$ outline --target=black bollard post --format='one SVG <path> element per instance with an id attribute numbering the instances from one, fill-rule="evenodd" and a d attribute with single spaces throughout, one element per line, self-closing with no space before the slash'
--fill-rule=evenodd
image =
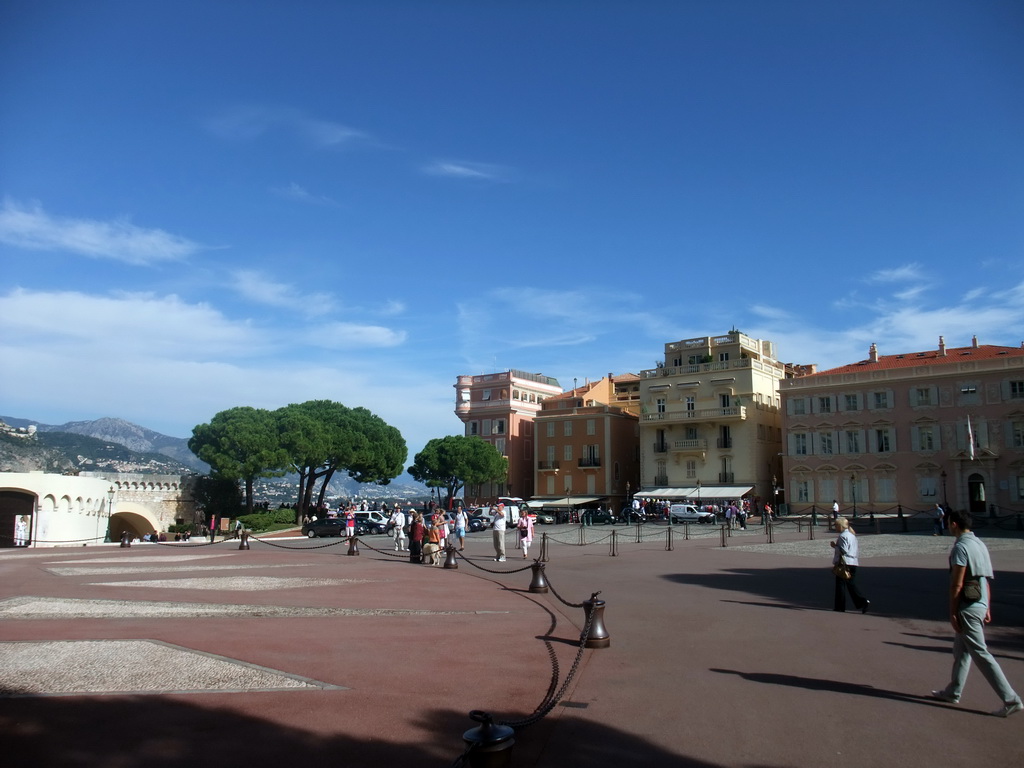
<path id="1" fill-rule="evenodd" d="M 248 542 L 249 534 L 249 530 L 243 528 L 240 532 L 240 538 L 241 540 L 238 549 L 241 550 L 249 550 L 250 546 Z"/>
<path id="2" fill-rule="evenodd" d="M 353 536 L 349 538 L 349 548 L 347 554 L 349 556 L 359 556 L 360 552 L 358 546 L 358 536 Z"/>
<path id="3" fill-rule="evenodd" d="M 728 546 L 726 540 L 727 536 L 726 532 L 726 528 L 725 524 L 720 526 L 720 531 L 721 547 L 724 548 Z"/>
<path id="4" fill-rule="evenodd" d="M 618 555 L 617 546 L 617 532 L 613 529 L 611 532 L 610 541 L 610 545 L 609 556 L 613 557 Z"/>
<path id="5" fill-rule="evenodd" d="M 812 504 L 811 517 L 811 522 L 812 526 L 817 526 L 817 519 L 816 506 Z"/>
<path id="6" fill-rule="evenodd" d="M 549 587 L 545 579 L 545 563 L 536 560 L 531 566 L 532 570 L 532 579 L 528 591 L 532 593 L 541 593 L 545 594 L 549 592 Z"/>
<path id="7" fill-rule="evenodd" d="M 482 724 L 465 732 L 462 737 L 467 746 L 468 764 L 474 768 L 506 768 L 511 765 L 512 751 L 515 743 L 514 731 L 511 727 L 494 724 L 491 714 L 478 710 L 469 712 L 470 719 Z"/>
<path id="8" fill-rule="evenodd" d="M 120 544 L 120 548 L 130 548 L 131 544 L 130 534 L 126 531 L 122 533 Z"/>
<path id="9" fill-rule="evenodd" d="M 673 529 L 671 525 L 667 528 L 666 541 L 666 551 L 673 551 L 674 547 L 673 536 Z"/>
<path id="10" fill-rule="evenodd" d="M 548 534 L 546 533 L 542 533 L 541 546 L 541 550 L 539 560 L 546 563 L 549 559 L 548 550 Z"/>
<path id="11" fill-rule="evenodd" d="M 610 639 L 603 622 L 605 601 L 597 599 L 596 595 L 600 593 L 594 593 L 590 599 L 583 602 L 585 614 L 585 622 L 590 621 L 590 631 L 585 643 L 585 648 L 606 648 L 610 646 Z"/>
<path id="12" fill-rule="evenodd" d="M 458 569 L 458 565 L 455 547 L 448 545 L 446 547 L 446 559 L 443 567 L 446 569 Z"/>

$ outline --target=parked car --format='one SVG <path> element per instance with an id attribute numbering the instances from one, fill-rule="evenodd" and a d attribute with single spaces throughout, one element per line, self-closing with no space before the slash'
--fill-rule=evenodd
<path id="1" fill-rule="evenodd" d="M 302 534 L 310 538 L 341 536 L 345 536 L 345 520 L 338 518 L 327 518 L 304 524 L 301 530 Z"/>
<path id="2" fill-rule="evenodd" d="M 672 523 L 696 522 L 701 523 L 715 523 L 715 518 L 714 513 L 698 509 L 695 505 L 674 504 L 670 506 L 670 519 Z"/>
<path id="3" fill-rule="evenodd" d="M 378 523 L 386 525 L 389 518 L 379 511 L 373 510 L 368 511 L 359 511 L 355 512 L 356 521 L 364 520 Z"/>
<path id="4" fill-rule="evenodd" d="M 549 525 L 555 524 L 555 516 L 549 513 L 541 511 L 533 512 L 531 509 L 531 514 L 534 514 L 536 523 L 540 524 Z"/>
<path id="5" fill-rule="evenodd" d="M 599 509 L 597 510 L 580 510 L 581 520 L 585 516 L 589 516 L 589 520 L 591 525 L 603 524 L 608 525 L 615 523 L 617 518 L 608 510 Z"/>
<path id="6" fill-rule="evenodd" d="M 490 528 L 492 519 L 489 514 L 477 513 L 475 514 L 470 514 L 469 521 L 469 531 L 474 532 L 481 531 Z"/>
<path id="7" fill-rule="evenodd" d="M 386 524 L 371 520 L 361 520 L 357 519 L 356 524 L 356 534 L 360 536 L 368 535 L 387 534 L 387 528 Z"/>

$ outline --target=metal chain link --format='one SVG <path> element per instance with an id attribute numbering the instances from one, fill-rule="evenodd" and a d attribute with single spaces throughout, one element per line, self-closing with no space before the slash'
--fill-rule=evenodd
<path id="1" fill-rule="evenodd" d="M 486 568 L 478 564 L 464 555 L 459 554 L 457 550 L 455 555 L 465 562 L 482 571 L 497 575 L 509 575 L 523 572 L 532 568 L 532 564 L 513 570 L 494 570 Z M 539 562 L 537 559 L 533 562 Z"/>

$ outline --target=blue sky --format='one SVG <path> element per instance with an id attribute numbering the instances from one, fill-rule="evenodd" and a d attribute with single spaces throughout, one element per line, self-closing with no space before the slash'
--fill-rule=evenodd
<path id="1" fill-rule="evenodd" d="M 572 381 L 652 368 L 667 342 L 730 330 L 776 341 L 782 360 L 829 367 L 863 359 L 874 341 L 883 355 L 971 342 L 1017 345 L 1024 339 L 1024 9 L 1020 2 L 684 0 L 674 2 L 195 0 L 169 2 L 10 0 L 0 7 L 0 413 L 52 423 L 116 415 L 176 437 L 236 404 L 272 408 L 317 397 L 369 408 L 403 432 L 413 453 L 433 437 L 462 431 L 453 411 L 455 376 L 518 368 Z"/>

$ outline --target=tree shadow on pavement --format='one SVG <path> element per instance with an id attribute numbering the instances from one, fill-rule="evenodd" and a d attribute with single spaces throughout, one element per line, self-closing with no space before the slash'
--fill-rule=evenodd
<path id="1" fill-rule="evenodd" d="M 4 765 L 76 768 L 115 766 L 119 768 L 169 768 L 207 766 L 222 768 L 261 768 L 337 766 L 451 766 L 466 747 L 461 735 L 477 725 L 466 713 L 436 709 L 414 715 L 391 713 L 387 727 L 400 739 L 408 737 L 409 725 L 432 736 L 421 743 L 397 743 L 378 736 L 339 735 L 337 725 L 343 721 L 344 712 L 325 712 L 301 729 L 220 707 L 212 707 L 170 696 L 108 696 L 104 697 L 25 697 L 0 699 L 0 730 L 4 735 Z M 662 766 L 685 768 L 716 768 L 716 764 L 676 754 L 631 733 L 562 713 L 516 732 L 512 765 L 519 766 Z M 319 733 L 318 723 L 330 726 Z"/>

